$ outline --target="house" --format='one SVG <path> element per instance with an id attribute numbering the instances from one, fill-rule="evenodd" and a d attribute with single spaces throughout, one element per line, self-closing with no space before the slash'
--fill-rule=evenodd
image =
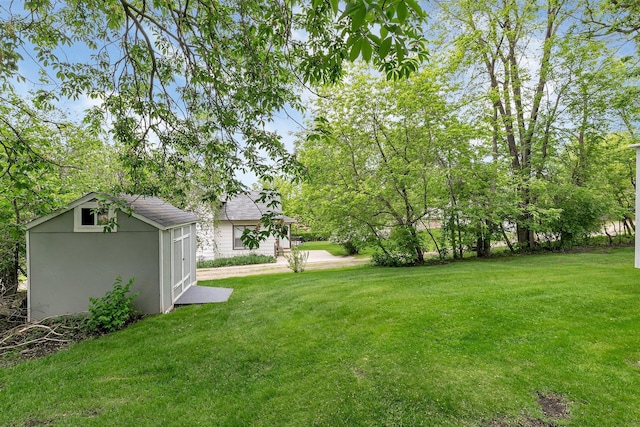
<path id="1" fill-rule="evenodd" d="M 29 320 L 37 320 L 51 316 L 88 311 L 89 297 L 101 297 L 111 290 L 116 279 L 120 276 L 125 284 L 132 276 L 135 280 L 130 292 L 140 293 L 135 300 L 136 309 L 148 314 L 166 312 L 172 309 L 175 301 L 196 282 L 196 216 L 170 205 L 155 197 L 123 195 L 117 197 L 96 193 L 90 193 L 70 204 L 67 208 L 27 223 L 27 238 L 28 312 Z M 105 232 L 105 224 L 117 224 L 110 232 Z"/>
<path id="2" fill-rule="evenodd" d="M 204 235 L 202 240 L 208 240 L 213 243 L 208 246 L 201 248 L 199 254 L 199 258 L 223 258 L 244 255 L 251 253 L 274 256 L 277 243 L 281 249 L 290 249 L 291 225 L 296 221 L 282 214 L 280 206 L 276 207 L 270 207 L 268 202 L 258 202 L 260 195 L 260 191 L 252 191 L 246 194 L 237 195 L 223 202 L 214 217 L 213 238 L 207 239 Z M 260 242 L 259 247 L 251 249 L 244 245 L 241 238 L 246 228 L 254 229 L 259 226 L 261 217 L 267 212 L 274 212 L 277 219 L 281 220 L 287 229 L 287 237 L 279 238 L 270 235 L 265 241 Z"/>

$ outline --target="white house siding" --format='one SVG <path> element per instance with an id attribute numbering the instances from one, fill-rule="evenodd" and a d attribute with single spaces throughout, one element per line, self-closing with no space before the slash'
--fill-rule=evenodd
<path id="1" fill-rule="evenodd" d="M 257 224 L 252 221 L 235 221 L 232 223 L 228 221 L 216 221 L 216 226 L 212 229 L 206 229 L 202 228 L 198 229 L 198 235 L 199 245 L 197 249 L 197 260 L 206 260 L 231 257 L 245 255 L 252 253 L 273 256 L 276 238 L 271 236 L 265 241 L 261 242 L 258 248 L 252 250 L 246 249 L 233 249 L 233 229 L 234 225 L 243 226 L 249 226 L 253 227 Z M 290 241 L 288 238 L 280 239 L 280 244 L 283 249 L 290 249 Z"/>
<path id="2" fill-rule="evenodd" d="M 276 239 L 271 235 L 266 241 L 260 242 L 259 248 L 251 249 L 234 249 L 233 244 L 233 226 L 244 226 L 255 227 L 257 223 L 248 221 L 240 221 L 232 223 L 227 221 L 220 221 L 216 226 L 216 237 L 220 237 L 216 241 L 215 258 L 221 258 L 232 257 L 236 256 L 247 255 L 251 253 L 272 256 L 274 255 L 274 247 Z"/>

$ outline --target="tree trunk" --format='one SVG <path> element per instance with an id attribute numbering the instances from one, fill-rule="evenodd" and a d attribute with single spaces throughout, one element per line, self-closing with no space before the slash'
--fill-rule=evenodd
<path id="1" fill-rule="evenodd" d="M 426 227 L 425 228 L 427 232 L 431 238 L 436 248 L 436 250 L 438 253 L 439 258 L 442 259 L 443 257 L 443 255 L 441 250 L 438 244 L 437 240 L 432 233 L 430 229 L 431 228 Z"/>
<path id="2" fill-rule="evenodd" d="M 490 237 L 486 236 L 479 236 L 477 240 L 476 249 L 477 257 L 480 258 L 491 257 L 491 241 Z"/>
<path id="3" fill-rule="evenodd" d="M 520 248 L 531 250 L 535 245 L 535 235 L 533 231 L 527 226 L 522 224 L 530 219 L 530 214 L 526 214 L 517 222 L 516 227 L 517 237 Z"/>
<path id="4" fill-rule="evenodd" d="M 420 244 L 419 236 L 415 227 L 413 226 L 409 226 L 409 229 L 414 247 L 414 251 L 416 255 L 416 265 L 424 265 L 424 252 Z"/>

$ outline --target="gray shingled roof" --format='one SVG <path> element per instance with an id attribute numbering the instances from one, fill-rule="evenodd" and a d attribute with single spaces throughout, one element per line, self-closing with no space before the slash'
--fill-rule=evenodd
<path id="1" fill-rule="evenodd" d="M 252 191 L 247 194 L 241 194 L 237 195 L 225 202 L 223 204 L 216 218 L 217 220 L 240 221 L 256 221 L 260 219 L 264 213 L 275 212 L 278 218 L 284 219 L 284 222 L 291 223 L 296 221 L 291 218 L 281 214 L 281 206 L 273 207 L 268 207 L 268 202 L 256 202 L 260 197 L 260 192 L 256 191 Z"/>
<path id="2" fill-rule="evenodd" d="M 200 219 L 195 215 L 177 208 L 155 197 L 134 195 L 121 195 L 116 199 L 123 201 L 128 205 L 132 207 L 133 212 L 150 220 L 166 228 L 171 228 L 175 226 L 196 222 Z"/>

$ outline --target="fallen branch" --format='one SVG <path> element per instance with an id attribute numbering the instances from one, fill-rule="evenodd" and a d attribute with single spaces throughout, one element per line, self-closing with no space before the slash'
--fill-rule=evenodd
<path id="1" fill-rule="evenodd" d="M 41 328 L 49 331 L 50 334 L 54 334 L 60 336 L 64 335 L 63 334 L 56 332 L 55 328 L 48 326 L 36 323 L 37 324 L 32 324 L 27 326 L 19 330 L 18 333 L 23 333 L 31 329 L 37 328 Z"/>
<path id="2" fill-rule="evenodd" d="M 5 331 L 0 334 L 0 357 L 17 349 L 23 348 L 22 354 L 31 357 L 47 354 L 60 348 L 68 344 L 87 338 L 88 335 L 84 326 L 85 321 L 82 317 L 65 316 L 46 318 L 37 322 L 29 323 L 23 323 Z"/>
<path id="3" fill-rule="evenodd" d="M 68 343 L 72 340 L 63 340 L 52 338 L 45 337 L 43 338 L 36 339 L 29 341 L 9 346 L 0 347 L 0 354 L 3 354 L 7 350 L 9 350 L 29 345 L 37 343 L 47 342 Z"/>

